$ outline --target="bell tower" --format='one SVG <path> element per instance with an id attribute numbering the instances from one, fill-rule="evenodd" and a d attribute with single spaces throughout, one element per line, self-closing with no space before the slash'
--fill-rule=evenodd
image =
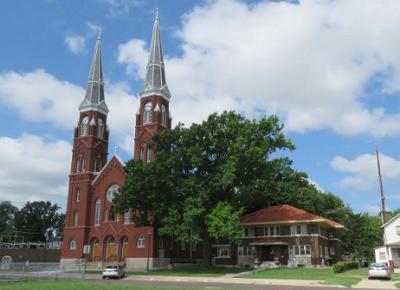
<path id="1" fill-rule="evenodd" d="M 151 141 L 152 136 L 165 130 L 171 128 L 171 117 L 169 109 L 170 92 L 166 83 L 165 68 L 161 43 L 159 24 L 159 12 L 157 8 L 154 23 L 149 58 L 147 66 L 144 87 L 140 94 L 140 105 L 136 117 L 135 138 L 134 159 L 140 159 L 147 163 L 155 157 L 149 145 Z"/>
<path id="2" fill-rule="evenodd" d="M 98 173 L 107 162 L 109 129 L 108 131 L 107 120 L 108 108 L 105 102 L 101 50 L 101 35 L 99 33 L 96 43 L 90 71 L 88 79 L 88 83 L 85 97 L 79 107 L 79 116 L 78 123 L 74 130 L 74 135 L 71 166 L 69 181 L 68 198 L 64 234 L 64 241 L 63 245 L 62 258 L 81 258 L 83 251 L 83 247 L 87 242 L 88 227 L 92 225 L 90 217 L 92 217 L 91 209 L 94 207 L 91 204 L 91 183 Z"/>

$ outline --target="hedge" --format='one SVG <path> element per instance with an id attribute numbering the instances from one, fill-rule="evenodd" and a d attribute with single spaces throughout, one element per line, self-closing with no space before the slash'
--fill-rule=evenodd
<path id="1" fill-rule="evenodd" d="M 358 262 L 350 261 L 348 262 L 337 262 L 337 263 L 333 265 L 333 272 L 336 273 L 341 273 L 351 269 L 355 269 L 359 268 L 359 266 Z"/>

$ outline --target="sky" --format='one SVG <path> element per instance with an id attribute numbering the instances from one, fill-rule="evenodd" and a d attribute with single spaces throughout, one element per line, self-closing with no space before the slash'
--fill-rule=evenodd
<path id="1" fill-rule="evenodd" d="M 343 1 L 322 0 L 296 1 L 222 0 L 84 0 L 28 0 L 0 2 L 0 180 L 0 200 L 9 200 L 20 207 L 28 200 L 50 200 L 65 208 L 71 157 L 73 130 L 78 120 L 78 106 L 84 97 L 91 60 L 98 29 L 102 29 L 102 49 L 107 104 L 110 110 L 108 120 L 110 135 L 109 155 L 116 153 L 124 160 L 132 159 L 133 152 L 134 117 L 138 107 L 138 94 L 142 88 L 155 10 L 159 6 L 161 35 L 165 61 L 167 82 L 172 95 L 170 107 L 174 125 L 181 121 L 186 125 L 205 120 L 210 113 L 234 110 L 252 119 L 276 114 L 284 125 L 284 131 L 297 147 L 295 151 L 278 153 L 290 157 L 296 170 L 307 172 L 310 180 L 322 190 L 336 193 L 357 212 L 379 213 L 380 200 L 375 148 L 379 144 L 387 210 L 400 209 L 400 32 L 400 0 Z"/>

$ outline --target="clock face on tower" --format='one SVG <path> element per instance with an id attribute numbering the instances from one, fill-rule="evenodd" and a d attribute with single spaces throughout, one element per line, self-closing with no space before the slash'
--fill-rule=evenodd
<path id="1" fill-rule="evenodd" d="M 119 187 L 117 184 L 115 184 L 111 185 L 108 189 L 106 194 L 107 196 L 107 200 L 110 202 L 112 202 L 114 198 L 116 193 L 118 193 Z"/>
<path id="2" fill-rule="evenodd" d="M 146 111 L 150 111 L 152 108 L 152 103 L 151 102 L 147 102 L 144 107 L 145 112 Z"/>

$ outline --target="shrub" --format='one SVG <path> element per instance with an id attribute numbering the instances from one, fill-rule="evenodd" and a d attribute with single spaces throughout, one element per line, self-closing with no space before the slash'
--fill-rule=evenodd
<path id="1" fill-rule="evenodd" d="M 341 273 L 351 269 L 355 269 L 359 268 L 359 264 L 357 262 L 353 261 L 349 261 L 347 262 L 337 262 L 337 263 L 333 265 L 333 272 L 336 273 Z"/>

